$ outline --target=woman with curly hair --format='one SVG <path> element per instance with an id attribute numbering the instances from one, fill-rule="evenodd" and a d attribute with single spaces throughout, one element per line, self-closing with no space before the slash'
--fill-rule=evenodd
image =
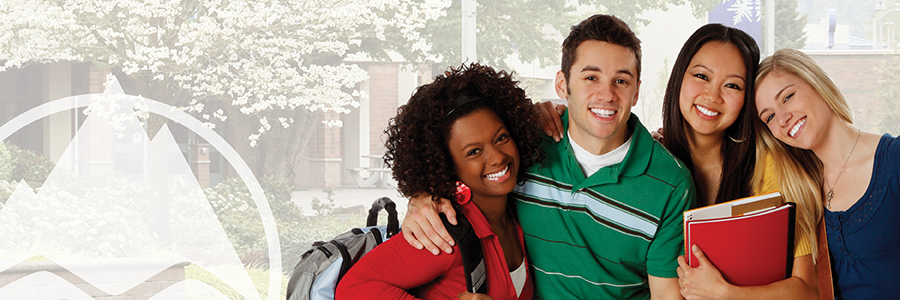
<path id="1" fill-rule="evenodd" d="M 385 132 L 387 136 L 385 160 L 391 167 L 401 194 L 407 197 L 430 193 L 436 201 L 440 197 L 457 200 L 454 204 L 457 213 L 466 216 L 480 239 L 484 255 L 488 296 L 494 299 L 531 299 L 533 292 L 532 280 L 528 270 L 522 232 L 507 197 L 517 184 L 524 183 L 524 171 L 543 156 L 538 147 L 541 140 L 534 134 L 538 124 L 531 102 L 508 73 L 477 64 L 450 69 L 431 83 L 418 88 L 407 104 L 401 106 Z M 414 248 L 403 238 L 395 237 L 374 249 L 360 260 L 341 280 L 337 289 L 336 299 L 466 299 L 486 296 L 467 293 L 465 275 L 458 245 L 451 254 L 437 255 Z M 462 183 L 459 194 L 457 181 Z"/>

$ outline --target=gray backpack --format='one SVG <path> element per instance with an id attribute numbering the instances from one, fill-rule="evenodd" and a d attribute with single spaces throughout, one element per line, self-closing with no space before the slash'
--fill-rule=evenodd
<path id="1" fill-rule="evenodd" d="M 300 262 L 295 266 L 287 286 L 287 300 L 334 300 L 335 290 L 338 282 L 359 259 L 375 247 L 399 232 L 399 222 L 397 217 L 396 206 L 388 197 L 381 197 L 374 202 L 367 218 L 367 227 L 353 229 L 340 235 L 329 241 L 318 241 L 313 244 L 311 249 L 302 254 Z M 486 275 L 480 241 L 470 223 L 462 214 L 458 214 L 458 226 L 450 226 L 443 217 L 445 225 L 460 247 L 466 273 L 467 284 L 470 292 L 486 293 Z M 388 226 L 376 226 L 378 213 L 383 209 L 388 213 Z"/>

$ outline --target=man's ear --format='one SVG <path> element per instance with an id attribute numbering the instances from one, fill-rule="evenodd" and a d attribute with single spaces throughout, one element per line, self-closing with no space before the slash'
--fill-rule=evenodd
<path id="1" fill-rule="evenodd" d="M 567 83 L 563 71 L 558 71 L 556 74 L 555 85 L 555 89 L 557 94 L 560 99 L 567 99 L 568 94 L 567 89 Z"/>
<path id="2" fill-rule="evenodd" d="M 632 107 L 636 106 L 637 102 L 638 102 L 640 89 L 641 82 L 640 79 L 637 83 L 637 88 L 634 97 L 632 101 Z"/>

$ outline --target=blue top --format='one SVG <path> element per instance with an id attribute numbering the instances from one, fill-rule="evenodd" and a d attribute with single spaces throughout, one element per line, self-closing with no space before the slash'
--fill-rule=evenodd
<path id="1" fill-rule="evenodd" d="M 825 211 L 825 217 L 829 249 L 832 256 L 836 299 L 896 299 L 900 293 L 900 229 L 900 139 L 884 134 L 881 139 L 875 152 L 873 172 L 868 188 L 862 198 L 846 211 L 838 212 Z"/>

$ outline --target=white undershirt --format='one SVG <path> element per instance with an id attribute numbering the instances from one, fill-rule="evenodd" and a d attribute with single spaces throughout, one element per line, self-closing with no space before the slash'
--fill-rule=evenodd
<path id="1" fill-rule="evenodd" d="M 589 177 L 601 168 L 622 162 L 627 154 L 633 138 L 629 137 L 624 144 L 609 152 L 601 155 L 595 155 L 581 147 L 571 138 L 571 134 L 568 134 L 568 138 L 573 150 L 575 157 L 584 173 L 585 177 Z"/>
<path id="2" fill-rule="evenodd" d="M 522 263 L 514 270 L 510 272 L 510 276 L 514 285 L 518 298 L 521 294 L 526 280 L 527 269 L 524 257 Z"/>

